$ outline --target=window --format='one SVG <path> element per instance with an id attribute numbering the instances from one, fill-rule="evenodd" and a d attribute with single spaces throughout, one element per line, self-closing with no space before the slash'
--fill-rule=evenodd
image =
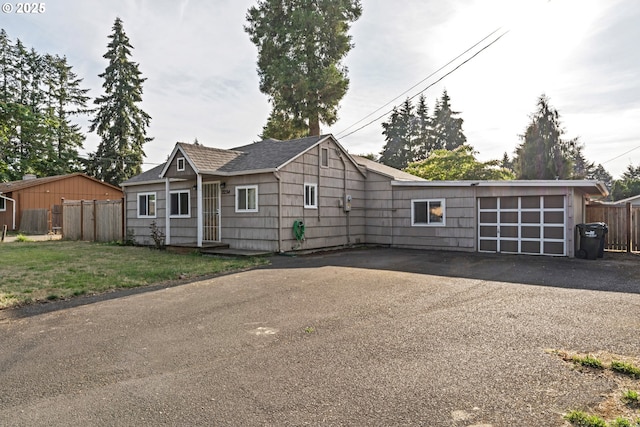
<path id="1" fill-rule="evenodd" d="M 6 199 L 2 198 L 0 198 L 0 211 L 6 211 Z"/>
<path id="2" fill-rule="evenodd" d="M 185 171 L 185 158 L 183 157 L 179 157 L 181 158 L 177 158 L 177 171 Z"/>
<path id="3" fill-rule="evenodd" d="M 324 167 L 328 167 L 329 165 L 329 152 L 328 148 L 321 148 L 321 166 Z"/>
<path id="4" fill-rule="evenodd" d="M 187 190 L 180 191 L 174 191 L 170 193 L 170 217 L 190 217 L 190 192 Z"/>
<path id="5" fill-rule="evenodd" d="M 445 226 L 445 200 L 412 200 L 412 226 Z"/>
<path id="6" fill-rule="evenodd" d="M 317 209 L 318 205 L 317 200 L 317 184 L 304 184 L 304 207 L 307 208 Z"/>
<path id="7" fill-rule="evenodd" d="M 258 212 L 258 188 L 256 184 L 252 186 L 240 186 L 236 187 L 236 212 Z"/>
<path id="8" fill-rule="evenodd" d="M 156 193 L 138 193 L 138 218 L 156 218 Z"/>

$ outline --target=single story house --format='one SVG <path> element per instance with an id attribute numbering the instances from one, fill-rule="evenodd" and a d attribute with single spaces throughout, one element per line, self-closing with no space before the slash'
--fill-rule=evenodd
<path id="1" fill-rule="evenodd" d="M 0 226 L 7 225 L 8 230 L 19 230 L 31 233 L 45 233 L 62 224 L 57 222 L 62 220 L 55 213 L 59 211 L 56 207 L 62 205 L 62 199 L 73 200 L 120 200 L 124 196 L 121 189 L 81 173 L 70 174 L 38 178 L 34 175 L 25 175 L 22 180 L 0 183 Z"/>
<path id="2" fill-rule="evenodd" d="M 166 163 L 122 183 L 126 202 L 126 228 L 140 244 L 152 244 L 150 226 L 152 222 L 165 234 L 165 243 L 169 245 L 191 245 L 199 247 L 221 243 L 234 248 L 278 252 L 335 247 L 353 244 L 371 244 L 410 248 L 574 256 L 574 226 L 584 221 L 586 200 L 592 195 L 607 195 L 607 190 L 601 182 L 587 181 L 427 181 L 362 157 L 350 155 L 331 134 L 286 141 L 266 140 L 228 150 L 208 147 L 197 144 L 177 143 Z"/>

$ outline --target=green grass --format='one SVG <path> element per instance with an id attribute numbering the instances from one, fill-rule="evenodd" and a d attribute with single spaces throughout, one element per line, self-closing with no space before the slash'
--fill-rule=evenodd
<path id="1" fill-rule="evenodd" d="M 598 359 L 590 355 L 588 355 L 583 357 L 575 356 L 572 359 L 574 363 L 584 366 L 593 368 L 602 369 L 604 368 L 603 363 Z"/>
<path id="2" fill-rule="evenodd" d="M 617 361 L 615 360 L 611 362 L 611 369 L 619 373 L 625 374 L 637 379 L 640 379 L 640 369 L 632 364 L 625 362 Z"/>
<path id="3" fill-rule="evenodd" d="M 183 255 L 141 247 L 122 246 L 96 243 L 59 241 L 8 243 L 0 245 L 0 259 L 2 263 L 0 270 L 0 308 L 40 301 L 62 299 L 80 295 L 100 293 L 119 288 L 131 288 L 184 278 L 193 278 L 246 268 L 268 262 L 259 258 L 237 259 L 221 259 L 201 256 L 195 253 Z"/>
<path id="4" fill-rule="evenodd" d="M 573 425 L 577 427 L 607 427 L 606 421 L 599 417 L 594 415 L 589 415 L 584 412 L 580 411 L 572 411 L 563 417 Z"/>
<path id="5" fill-rule="evenodd" d="M 626 403 L 630 405 L 636 405 L 640 404 L 640 397 L 638 392 L 634 390 L 627 390 L 627 391 L 623 393 L 623 397 L 622 400 Z"/>

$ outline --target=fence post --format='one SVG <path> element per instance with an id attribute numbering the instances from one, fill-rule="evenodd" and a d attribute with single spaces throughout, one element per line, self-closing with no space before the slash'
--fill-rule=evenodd
<path id="1" fill-rule="evenodd" d="M 96 210 L 97 208 L 96 204 L 96 200 L 94 198 L 93 203 L 93 241 L 97 241 L 97 214 Z"/>
<path id="2" fill-rule="evenodd" d="M 632 239 L 631 240 L 632 232 L 632 204 L 628 201 L 625 206 L 626 226 L 626 235 L 627 253 L 631 253 L 632 249 L 631 245 Z"/>

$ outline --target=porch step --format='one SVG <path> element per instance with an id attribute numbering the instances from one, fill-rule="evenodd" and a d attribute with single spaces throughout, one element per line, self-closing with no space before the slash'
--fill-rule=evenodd
<path id="1" fill-rule="evenodd" d="M 203 247 L 199 247 L 195 244 L 187 244 L 167 245 L 166 250 L 170 252 L 182 254 L 190 253 L 196 251 L 203 253 L 203 251 L 209 250 L 226 249 L 230 248 L 228 244 L 220 243 L 206 243 Z"/>
<path id="2" fill-rule="evenodd" d="M 269 256 L 273 255 L 273 252 L 262 251 L 242 249 L 232 249 L 228 247 L 204 248 L 200 249 L 200 253 L 204 255 L 216 256 L 241 257 L 256 257 Z"/>

